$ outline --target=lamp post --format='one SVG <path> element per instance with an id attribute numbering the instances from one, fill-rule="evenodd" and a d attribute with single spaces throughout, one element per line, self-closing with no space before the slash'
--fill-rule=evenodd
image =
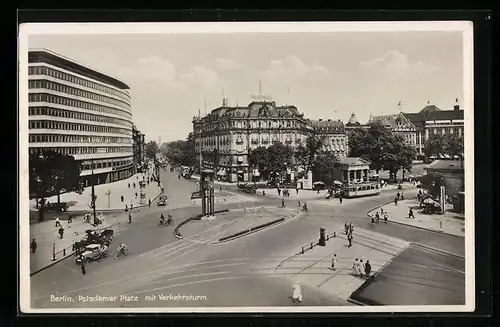
<path id="1" fill-rule="evenodd" d="M 92 157 L 91 162 L 91 174 L 92 178 L 91 193 L 92 200 L 91 201 L 91 205 L 93 210 L 93 214 L 94 222 L 95 222 L 97 218 L 96 215 L 96 205 L 95 184 L 94 165 L 94 160 Z"/>

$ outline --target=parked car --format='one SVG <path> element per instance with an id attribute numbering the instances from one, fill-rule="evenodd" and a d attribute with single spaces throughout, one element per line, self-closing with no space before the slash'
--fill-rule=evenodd
<path id="1" fill-rule="evenodd" d="M 83 252 L 77 255 L 76 260 L 77 263 L 88 262 L 95 260 L 99 260 L 107 256 L 108 251 L 108 247 L 106 245 L 102 244 L 91 244 L 86 246 Z"/>
<path id="2" fill-rule="evenodd" d="M 59 203 L 47 203 L 45 207 L 46 212 L 47 211 L 66 212 L 68 209 L 68 204 L 65 202 L 61 202 Z"/>
<path id="3" fill-rule="evenodd" d="M 246 184 L 238 184 L 238 190 L 248 193 L 256 194 L 256 189 L 253 185 L 245 183 Z"/>

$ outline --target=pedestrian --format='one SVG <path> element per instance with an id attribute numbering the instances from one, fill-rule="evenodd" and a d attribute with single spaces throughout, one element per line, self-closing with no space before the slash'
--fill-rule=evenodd
<path id="1" fill-rule="evenodd" d="M 410 206 L 409 211 L 409 217 L 407 218 L 411 218 L 415 219 L 414 212 L 413 214 L 413 210 Z"/>
<path id="2" fill-rule="evenodd" d="M 128 216 L 129 224 L 130 224 L 132 220 L 132 215 L 130 211 Z"/>
<path id="3" fill-rule="evenodd" d="M 68 221 L 67 219 L 68 224 L 72 223 L 72 216 L 71 213 L 68 217 Z"/>
<path id="4" fill-rule="evenodd" d="M 301 203 L 299 198 L 297 202 L 298 204 L 299 209 L 301 207 Z"/>
<path id="5" fill-rule="evenodd" d="M 346 221 L 344 226 L 345 228 L 345 234 L 348 235 L 349 233 L 349 225 Z"/>
<path id="6" fill-rule="evenodd" d="M 55 219 L 55 227 L 61 227 L 60 221 L 58 217 Z"/>
<path id="7" fill-rule="evenodd" d="M 352 240 L 353 238 L 352 233 L 350 233 L 347 238 L 348 238 L 349 246 L 348 244 L 349 249 L 352 245 Z"/>
<path id="8" fill-rule="evenodd" d="M 282 208 L 285 208 L 285 203 L 283 198 L 282 201 Z"/>
<path id="9" fill-rule="evenodd" d="M 353 224 L 351 221 L 349 225 L 349 229 L 351 236 L 353 233 L 353 228 L 354 230 Z"/>
<path id="10" fill-rule="evenodd" d="M 35 253 L 36 252 L 37 244 L 35 239 L 33 237 L 33 240 L 31 242 L 30 247 L 32 251 L 32 253 Z"/>
<path id="11" fill-rule="evenodd" d="M 125 212 L 128 212 L 128 206 L 126 203 L 125 208 Z"/>
<path id="12" fill-rule="evenodd" d="M 364 264 L 362 259 L 361 258 L 358 264 L 358 275 L 362 277 L 363 275 Z"/>
<path id="13" fill-rule="evenodd" d="M 400 199 L 400 195 L 401 195 L 399 191 L 398 191 L 396 195 L 396 196 L 398 200 Z"/>
<path id="14" fill-rule="evenodd" d="M 300 302 L 302 302 L 303 298 L 300 283 L 297 281 L 292 287 L 294 291 L 293 292 L 292 299 L 293 303 Z"/>
<path id="15" fill-rule="evenodd" d="M 397 206 L 398 202 L 398 197 L 395 197 L 394 202 L 395 206 Z"/>
<path id="16" fill-rule="evenodd" d="M 122 194 L 120 198 L 122 203 L 123 201 L 124 203 L 124 198 Z"/>
<path id="17" fill-rule="evenodd" d="M 135 198 L 137 199 L 138 194 L 139 193 L 135 192 Z"/>
<path id="18" fill-rule="evenodd" d="M 343 199 L 341 194 L 339 197 L 339 203 L 342 204 Z"/>
<path id="19" fill-rule="evenodd" d="M 83 260 L 81 263 L 81 270 L 83 275 L 87 274 L 86 273 L 86 270 L 85 263 Z"/>
<path id="20" fill-rule="evenodd" d="M 364 269 L 366 277 L 370 277 L 371 269 L 371 263 L 370 265 L 369 260 L 367 260 L 364 266 Z"/>
<path id="21" fill-rule="evenodd" d="M 265 190 L 262 191 L 263 196 L 265 196 Z"/>
<path id="22" fill-rule="evenodd" d="M 404 199 L 404 194 L 405 193 L 401 192 L 401 201 L 405 200 Z"/>
<path id="23" fill-rule="evenodd" d="M 280 196 L 281 195 L 281 191 L 280 188 L 277 188 L 278 195 Z"/>
<path id="24" fill-rule="evenodd" d="M 299 192 L 299 188 L 297 186 L 296 191 L 297 196 Z"/>
<path id="25" fill-rule="evenodd" d="M 383 207 L 381 205 L 380 210 L 381 215 L 385 214 L 384 213 Z"/>
<path id="26" fill-rule="evenodd" d="M 151 204 L 151 200 L 149 197 L 148 201 L 148 205 L 150 208 Z"/>
<path id="27" fill-rule="evenodd" d="M 130 183 L 128 183 L 128 188 L 130 188 Z"/>
<path id="28" fill-rule="evenodd" d="M 62 226 L 59 228 L 59 232 L 58 230 L 61 240 L 63 238 L 64 230 Z"/>
<path id="29" fill-rule="evenodd" d="M 331 269 L 335 271 L 338 264 L 338 261 L 335 253 L 332 258 Z"/>
<path id="30" fill-rule="evenodd" d="M 136 186 L 135 181 L 133 184 L 133 188 L 137 187 Z"/>
<path id="31" fill-rule="evenodd" d="M 378 223 L 379 223 L 380 219 L 380 217 L 379 212 L 376 212 L 375 217 L 375 222 Z"/>
<path id="32" fill-rule="evenodd" d="M 133 209 L 133 203 L 131 203 L 130 207 L 130 211 L 134 210 Z"/>
<path id="33" fill-rule="evenodd" d="M 384 223 L 387 223 L 388 219 L 388 214 L 386 211 L 384 214 Z"/>
<path id="34" fill-rule="evenodd" d="M 375 219 L 373 215 L 371 218 L 371 225 L 374 225 L 375 221 Z"/>
<path id="35" fill-rule="evenodd" d="M 353 263 L 352 269 L 354 277 L 355 276 L 357 276 L 358 272 L 358 258 L 355 258 L 355 259 Z"/>

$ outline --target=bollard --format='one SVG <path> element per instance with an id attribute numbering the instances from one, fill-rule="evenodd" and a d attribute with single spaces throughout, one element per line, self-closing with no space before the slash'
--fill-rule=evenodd
<path id="1" fill-rule="evenodd" d="M 305 250 L 304 252 L 304 246 L 302 246 L 301 254 L 304 254 Z"/>
<path id="2" fill-rule="evenodd" d="M 63 256 L 66 256 L 66 249 L 63 249 Z"/>
<path id="3" fill-rule="evenodd" d="M 55 261 L 56 260 L 55 253 L 55 242 L 53 242 L 53 252 L 52 261 Z"/>

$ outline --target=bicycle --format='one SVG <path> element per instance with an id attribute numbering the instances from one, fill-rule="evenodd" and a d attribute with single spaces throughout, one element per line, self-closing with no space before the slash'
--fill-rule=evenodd
<path id="1" fill-rule="evenodd" d="M 127 256 L 128 254 L 128 249 L 124 248 L 125 249 L 118 250 L 115 252 L 113 256 L 115 259 L 123 255 L 123 256 Z"/>

